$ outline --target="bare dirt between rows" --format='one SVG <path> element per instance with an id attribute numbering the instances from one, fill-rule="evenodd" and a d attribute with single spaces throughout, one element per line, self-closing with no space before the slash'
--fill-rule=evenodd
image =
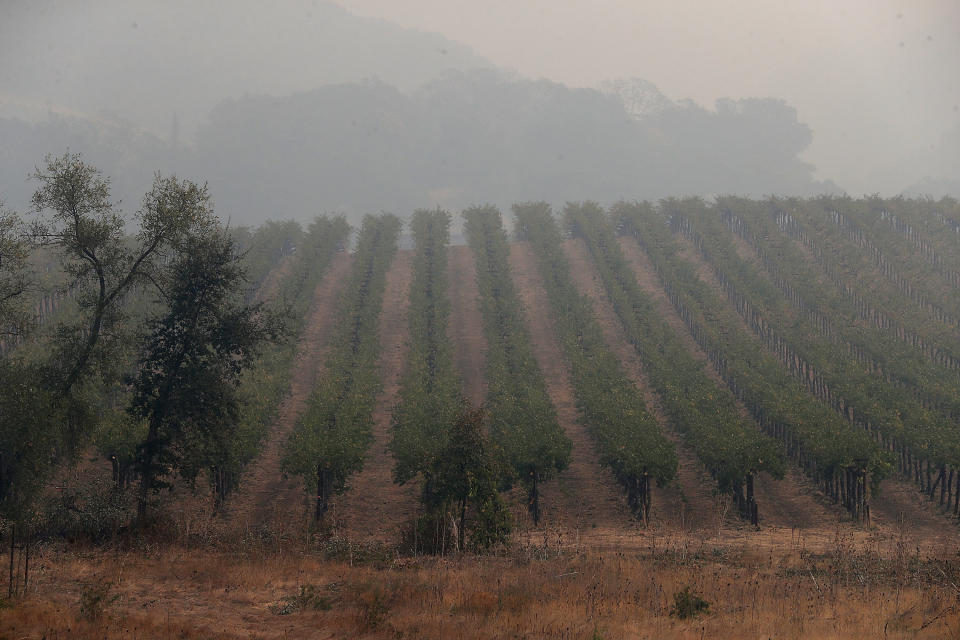
<path id="1" fill-rule="evenodd" d="M 476 266 L 470 246 L 461 245 L 448 247 L 448 297 L 451 306 L 448 328 L 448 335 L 453 346 L 455 366 L 460 373 L 463 384 L 463 393 L 473 405 L 480 406 L 484 402 L 487 391 L 485 376 L 485 365 L 487 346 L 482 319 L 479 308 L 479 291 L 476 279 Z"/>
<path id="2" fill-rule="evenodd" d="M 814 528 L 828 526 L 840 516 L 836 510 L 817 501 L 810 492 L 815 488 L 802 480 L 802 475 L 792 467 L 784 480 L 778 481 L 765 474 L 761 475 L 755 485 L 755 496 L 759 505 L 761 524 L 767 526 L 792 528 Z M 682 319 L 677 313 L 662 287 L 648 258 L 634 238 L 620 238 L 620 245 L 637 279 L 639 286 L 651 299 L 662 317 L 680 338 L 686 348 L 703 366 L 705 372 L 722 388 L 725 384 L 704 353 L 696 343 Z M 709 266 L 698 264 L 698 275 L 702 278 L 710 277 Z M 749 413 L 739 400 L 737 404 L 740 414 L 749 419 Z M 720 292 L 718 283 L 706 282 Z"/>
<path id="3" fill-rule="evenodd" d="M 300 478 L 285 478 L 280 471 L 283 445 L 297 420 L 304 411 L 310 394 L 323 368 L 322 364 L 330 334 L 338 318 L 337 299 L 347 279 L 353 258 L 347 253 L 340 253 L 335 256 L 327 272 L 315 290 L 306 325 L 297 344 L 297 353 L 291 374 L 290 393 L 280 404 L 276 418 L 263 445 L 261 455 L 250 465 L 237 493 L 226 505 L 226 526 L 256 528 L 266 525 L 282 528 L 301 525 L 306 513 L 303 482 Z"/>
<path id="4" fill-rule="evenodd" d="M 578 292 L 589 298 L 608 347 L 614 352 L 626 374 L 633 382 L 642 395 L 647 409 L 653 414 L 660 426 L 661 432 L 675 444 L 679 460 L 679 466 L 675 480 L 666 486 L 652 490 L 651 520 L 660 521 L 672 527 L 697 529 L 717 527 L 724 511 L 724 503 L 714 496 L 711 488 L 715 483 L 690 450 L 683 445 L 680 436 L 670 424 L 660 399 L 650 386 L 638 354 L 626 337 L 622 324 L 616 315 L 589 254 L 581 239 L 566 240 L 564 248 Z"/>
<path id="5" fill-rule="evenodd" d="M 572 532 L 581 532 L 591 537 L 610 529 L 625 531 L 638 526 L 630 515 L 621 492 L 610 471 L 599 464 L 599 457 L 586 430 L 580 423 L 569 373 L 569 366 L 563 355 L 556 337 L 551 309 L 537 269 L 536 260 L 527 242 L 512 243 L 510 258 L 511 271 L 523 305 L 526 325 L 529 332 L 535 357 L 544 377 L 561 426 L 573 444 L 570 465 L 558 478 L 542 485 L 543 522 L 547 528 L 556 527 Z"/>
<path id="6" fill-rule="evenodd" d="M 379 367 L 383 388 L 377 399 L 373 414 L 373 440 L 361 471 L 348 481 L 348 491 L 334 499 L 330 516 L 335 528 L 353 540 L 379 540 L 389 542 L 398 541 L 403 525 L 412 520 L 418 505 L 417 483 L 398 485 L 393 482 L 394 459 L 388 449 L 392 436 L 392 410 L 399 401 L 401 379 L 406 366 L 409 349 L 409 326 L 408 313 L 412 274 L 413 251 L 400 250 L 387 274 L 385 291 L 379 323 L 380 346 Z"/>

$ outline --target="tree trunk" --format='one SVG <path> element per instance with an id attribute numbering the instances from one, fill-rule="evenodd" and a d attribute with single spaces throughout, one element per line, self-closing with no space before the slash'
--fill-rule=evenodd
<path id="1" fill-rule="evenodd" d="M 148 435 L 143 447 L 144 454 L 145 458 L 142 462 L 141 480 L 138 494 L 137 517 L 138 521 L 142 522 L 145 518 L 147 507 L 147 499 L 149 491 L 152 487 L 154 478 L 153 477 L 154 471 L 153 464 L 156 451 L 156 446 L 159 436 L 159 429 L 161 417 L 156 413 L 150 420 Z"/>
<path id="2" fill-rule="evenodd" d="M 957 483 L 955 492 L 954 497 L 954 505 L 953 509 L 954 515 L 960 514 L 960 470 L 958 470 L 957 477 Z"/>
<path id="3" fill-rule="evenodd" d="M 328 509 L 329 499 L 331 491 L 331 484 L 330 471 L 322 464 L 318 464 L 317 469 L 317 489 L 315 517 L 315 522 L 320 522 Z"/>
<path id="4" fill-rule="evenodd" d="M 749 510 L 751 525 L 758 526 L 758 507 L 755 501 L 754 494 L 754 477 L 752 473 L 746 475 L 746 496 L 747 506 Z"/>
<path id="5" fill-rule="evenodd" d="M 460 510 L 460 525 L 458 535 L 459 536 L 458 545 L 461 552 L 464 550 L 465 538 L 465 518 L 467 502 L 465 498 L 461 499 Z"/>
<path id="6" fill-rule="evenodd" d="M 15 526 L 11 526 L 10 531 L 9 568 L 8 599 L 12 599 L 14 594 L 14 590 L 15 544 L 16 539 L 15 530 L 16 532 Z"/>
<path id="7" fill-rule="evenodd" d="M 533 520 L 535 525 L 539 525 L 540 517 L 539 490 L 539 471 L 534 471 L 532 475 L 533 476 L 532 485 L 529 496 L 528 510 Z"/>
<path id="8" fill-rule="evenodd" d="M 30 539 L 31 535 L 29 532 L 24 538 L 22 543 L 24 556 L 23 592 L 26 593 L 28 587 L 30 552 Z"/>
<path id="9" fill-rule="evenodd" d="M 941 483 L 940 486 L 940 495 L 939 504 L 942 508 L 946 498 L 946 489 L 948 484 L 945 476 L 946 470 L 946 466 L 942 464 L 939 475 Z"/>

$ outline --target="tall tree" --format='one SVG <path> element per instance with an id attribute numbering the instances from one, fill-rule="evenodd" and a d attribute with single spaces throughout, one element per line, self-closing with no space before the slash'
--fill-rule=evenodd
<path id="1" fill-rule="evenodd" d="M 470 523 L 471 541 L 476 548 L 486 548 L 506 541 L 510 531 L 511 522 L 510 515 L 497 490 L 498 469 L 485 434 L 485 412 L 481 409 L 473 409 L 468 406 L 461 411 L 451 429 L 445 445 L 432 462 L 430 470 L 431 482 L 425 486 L 424 503 L 435 513 L 456 522 L 458 549 L 465 549 L 469 515 Z"/>
<path id="2" fill-rule="evenodd" d="M 184 238 L 181 253 L 169 269 L 168 307 L 164 313 L 150 322 L 152 330 L 141 359 L 134 386 L 131 414 L 148 422 L 147 438 L 138 449 L 136 467 L 140 477 L 138 497 L 138 518 L 142 520 L 146 513 L 149 493 L 166 486 L 165 478 L 176 472 L 190 480 L 214 461 L 218 453 L 230 447 L 238 422 L 241 400 L 237 392 L 242 373 L 253 364 L 262 345 L 279 337 L 280 326 L 272 317 L 264 313 L 259 304 L 247 305 L 236 303 L 245 281 L 245 274 L 231 238 L 219 229 Z"/>
<path id="3" fill-rule="evenodd" d="M 44 169 L 38 169 L 31 177 L 40 183 L 32 199 L 33 206 L 40 215 L 35 231 L 40 241 L 58 249 L 61 253 L 81 310 L 79 326 L 65 327 L 58 337 L 55 361 L 60 365 L 56 373 L 58 391 L 65 396 L 89 373 L 98 351 L 110 346 L 110 341 L 102 338 L 118 336 L 114 330 L 123 318 L 121 306 L 123 296 L 137 286 L 156 282 L 159 266 L 170 258 L 189 234 L 211 228 L 213 219 L 207 187 L 157 174 L 152 188 L 144 197 L 141 209 L 135 214 L 136 231 L 131 241 L 125 234 L 127 222 L 111 201 L 109 182 L 95 167 L 86 163 L 79 154 L 68 153 L 58 157 L 47 156 Z"/>

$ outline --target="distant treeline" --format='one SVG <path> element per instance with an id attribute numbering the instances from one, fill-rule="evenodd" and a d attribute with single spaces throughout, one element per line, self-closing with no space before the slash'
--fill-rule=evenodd
<path id="1" fill-rule="evenodd" d="M 640 113 L 622 93 L 570 88 L 550 82 L 520 79 L 490 70 L 451 72 L 409 93 L 377 81 L 334 85 L 285 97 L 247 96 L 217 105 L 189 145 L 163 139 L 128 126 L 54 116 L 45 122 L 32 124 L 12 119 L 0 119 L 0 198 L 16 209 L 27 206 L 30 188 L 24 178 L 51 148 L 80 152 L 114 178 L 114 192 L 124 200 L 126 209 L 136 209 L 140 186 L 158 169 L 206 178 L 217 197 L 217 210 L 239 225 L 286 217 L 309 218 L 322 211 L 342 211 L 355 221 L 365 212 L 410 210 L 425 203 L 457 208 L 492 200 L 496 204 L 550 197 L 559 203 L 606 194 L 611 198 L 657 198 L 672 194 L 706 195 L 718 193 L 807 195 L 838 190 L 831 184 L 814 181 L 813 167 L 797 158 L 812 140 L 811 131 L 785 102 L 771 99 L 725 100 L 710 111 L 690 102 L 671 102 L 655 91 L 655 108 Z"/>

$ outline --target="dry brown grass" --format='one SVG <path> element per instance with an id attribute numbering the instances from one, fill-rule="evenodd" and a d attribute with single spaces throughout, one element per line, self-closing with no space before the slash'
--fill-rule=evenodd
<path id="1" fill-rule="evenodd" d="M 401 557 L 386 547 L 360 547 L 343 540 L 267 554 L 186 549 L 175 545 L 122 551 L 45 548 L 38 560 L 36 577 L 26 598 L 0 611 L 0 637 L 7 638 L 511 638 L 960 638 L 960 557 L 945 549 L 920 551 L 908 535 L 884 535 L 843 526 L 811 534 L 777 529 L 740 537 L 735 531 L 718 537 L 666 531 L 596 533 L 597 538 L 532 533 L 516 540 L 512 549 L 498 555 L 449 558 Z M 687 586 L 712 604 L 708 613 L 684 621 L 670 615 L 674 594 Z M 106 580 L 117 597 L 98 618 L 84 619 L 80 612 L 81 594 Z"/>

